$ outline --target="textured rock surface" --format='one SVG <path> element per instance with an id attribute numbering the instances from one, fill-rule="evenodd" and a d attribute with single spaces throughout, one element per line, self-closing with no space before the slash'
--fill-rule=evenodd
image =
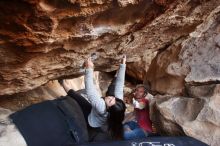
<path id="1" fill-rule="evenodd" d="M 16 127 L 11 121 L 8 117 L 12 112 L 10 110 L 2 108 L 0 108 L 0 145 L 3 146 L 15 146 L 13 145 L 20 146 L 25 146 L 27 145 L 24 139 L 20 133 L 17 129 Z"/>
<path id="2" fill-rule="evenodd" d="M 186 40 L 184 37 L 180 38 L 167 49 L 166 51 L 162 51 L 152 63 L 150 68 L 145 80 L 149 81 L 151 84 L 152 90 L 155 90 L 161 93 L 179 94 L 183 94 L 184 90 L 183 86 L 184 82 L 190 83 L 191 82 L 199 83 L 200 82 L 204 82 L 215 81 L 219 79 L 219 48 L 217 44 L 216 39 L 218 39 L 219 29 L 218 22 L 219 24 L 219 18 L 216 16 L 218 12 L 213 12 L 214 14 L 207 18 L 207 20 L 194 32 L 190 33 L 190 38 Z M 210 12 L 202 16 L 206 18 Z M 201 9 L 205 9 L 202 7 L 201 5 Z M 169 86 L 165 85 L 169 84 Z M 203 6 L 206 7 L 206 5 Z"/>
<path id="3" fill-rule="evenodd" d="M 0 2 L 1 13 L 0 18 L 1 24 L 0 31 L 1 57 L 0 62 L 1 66 L 0 73 L 0 95 L 17 93 L 27 91 L 37 87 L 53 79 L 66 76 L 76 76 L 82 73 L 80 69 L 84 59 L 92 53 L 96 52 L 97 61 L 96 66 L 98 70 L 115 70 L 117 61 L 121 54 L 126 53 L 130 62 L 139 60 L 145 48 L 139 45 L 135 46 L 133 44 L 139 40 L 141 34 L 137 33 L 134 37 L 132 33 L 142 28 L 149 22 L 164 12 L 172 1 L 168 1 L 164 4 L 149 0 L 145 1 L 123 1 L 102 0 L 92 1 L 44 0 L 18 1 L 7 1 L 5 0 Z"/>
<path id="4" fill-rule="evenodd" d="M 62 1 L 52 0 L 37 1 L 33 0 L 29 1 L 7 1 L 5 0 L 0 2 L 1 14 L 0 18 L 1 24 L 0 31 L 1 57 L 0 62 L 1 66 L 0 73 L 0 95 L 9 94 L 28 91 L 41 85 L 53 79 L 68 76 L 78 76 L 81 72 L 80 68 L 84 59 L 92 53 L 96 52 L 97 60 L 96 62 L 97 70 L 106 71 L 115 70 L 115 66 L 120 55 L 124 53 L 128 54 L 128 62 L 137 62 L 141 60 L 145 51 L 152 52 L 163 49 L 179 38 L 187 35 L 194 30 L 197 25 L 201 23 L 204 19 L 219 3 L 218 1 L 187 1 L 189 0 L 176 1 L 168 0 L 124 1 L 70 1 L 66 0 Z"/>
<path id="5" fill-rule="evenodd" d="M 127 54 L 128 61 L 127 66 L 127 74 L 139 80 L 143 80 L 150 88 L 152 93 L 158 94 L 151 106 L 152 120 L 154 121 L 159 132 L 164 135 L 188 135 L 196 138 L 214 146 L 220 145 L 220 128 L 219 113 L 220 97 L 219 93 L 220 73 L 220 0 L 181 0 L 177 1 L 171 0 L 53 0 L 23 0 L 19 1 L 13 0 L 0 0 L 0 64 L 0 106 L 14 110 L 17 110 L 31 104 L 47 99 L 53 99 L 58 96 L 65 94 L 56 81 L 46 82 L 57 79 L 77 77 L 82 74 L 82 66 L 84 59 L 92 54 L 95 59 L 96 70 L 109 72 L 110 71 L 116 70 L 118 62 L 122 54 Z M 79 78 L 77 87 L 73 84 L 75 88 L 81 88 L 83 79 Z M 101 88 L 105 90 L 107 86 L 106 82 L 100 82 Z M 109 83 L 109 77 L 102 78 Z"/>
<path id="6" fill-rule="evenodd" d="M 203 98 L 194 98 L 186 97 L 178 96 L 180 97 L 174 96 L 156 96 L 152 104 L 151 109 L 151 118 L 155 124 L 156 127 L 162 135 L 187 135 L 193 137 L 213 146 L 218 146 L 220 141 L 220 137 L 219 114 L 220 116 L 219 107 L 219 101 L 220 97 L 219 93 L 220 86 L 216 84 L 215 88 L 211 88 L 212 95 L 206 95 L 204 94 Z"/>
<path id="7" fill-rule="evenodd" d="M 187 135 L 194 137 L 203 141 L 210 145 L 216 146 L 220 145 L 220 108 L 219 110 L 220 102 L 220 90 L 219 86 L 220 80 L 220 49 L 219 45 L 220 25 L 220 6 L 213 10 L 204 22 L 198 26 L 196 30 L 189 35 L 188 37 L 180 39 L 163 52 L 159 53 L 153 61 L 146 76 L 146 81 L 145 82 L 151 85 L 151 89 L 157 93 L 162 94 L 168 94 L 163 96 L 156 96 L 154 104 L 152 108 L 152 119 L 158 123 L 157 128 L 161 130 L 161 133 L 175 135 L 183 132 Z M 159 114 L 153 114 L 154 110 Z M 167 126 L 169 127 L 167 131 Z M 169 129 L 170 127 L 174 128 Z"/>
<path id="8" fill-rule="evenodd" d="M 15 95 L 7 95 L 1 96 L 0 105 L 0 107 L 14 111 L 21 109 L 33 104 L 41 102 L 47 100 L 52 100 L 60 97 L 61 96 L 65 96 L 66 94 L 65 90 L 63 88 L 58 82 L 57 80 L 53 80 L 55 81 L 51 81 L 46 84 L 35 89 L 31 90 L 27 92 L 14 94 Z M 82 76 L 77 78 L 71 79 L 67 79 L 65 80 L 67 81 L 71 88 L 80 93 L 84 93 L 83 89 L 85 88 L 84 81 L 84 77 Z M 103 73 L 95 72 L 94 75 L 94 80 L 97 87 L 97 90 L 101 92 L 100 87 L 102 81 L 102 77 L 107 75 Z M 107 81 L 108 82 L 109 81 L 110 83 L 110 76 Z M 104 83 L 107 85 L 109 84 Z M 106 90 L 105 88 L 104 92 Z"/>

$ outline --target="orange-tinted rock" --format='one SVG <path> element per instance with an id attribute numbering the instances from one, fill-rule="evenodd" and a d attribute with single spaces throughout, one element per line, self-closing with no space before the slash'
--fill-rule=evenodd
<path id="1" fill-rule="evenodd" d="M 144 48 L 137 46 L 133 46 L 133 43 L 138 41 L 143 27 L 165 11 L 168 7 L 156 3 L 152 1 L 129 0 L 129 1 L 98 0 L 94 1 L 45 0 L 17 1 L 14 0 L 10 1 L 0 1 L 0 11 L 0 43 L 1 47 L 0 52 L 1 56 L 0 61 L 0 95 L 5 95 L 28 91 L 48 82 L 48 81 L 62 77 L 73 76 L 78 76 L 82 73 L 80 69 L 84 60 L 92 53 L 96 52 L 98 57 L 95 63 L 97 70 L 104 71 L 111 71 L 115 70 L 121 54 L 127 54 L 129 62 L 137 61 L 132 55 L 136 55 L 138 59 L 143 54 Z M 174 5 L 177 3 L 171 1 L 165 5 Z M 134 35 L 131 33 L 139 31 L 141 32 Z M 141 40 L 142 43 L 146 43 Z"/>

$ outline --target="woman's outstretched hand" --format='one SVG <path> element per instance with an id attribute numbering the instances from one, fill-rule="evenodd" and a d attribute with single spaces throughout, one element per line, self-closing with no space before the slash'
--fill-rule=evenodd
<path id="1" fill-rule="evenodd" d="M 87 68 L 93 68 L 94 66 L 94 65 L 92 61 L 90 56 L 84 63 L 84 67 Z"/>
<path id="2" fill-rule="evenodd" d="M 126 55 L 123 55 L 122 62 L 122 64 L 126 64 Z"/>

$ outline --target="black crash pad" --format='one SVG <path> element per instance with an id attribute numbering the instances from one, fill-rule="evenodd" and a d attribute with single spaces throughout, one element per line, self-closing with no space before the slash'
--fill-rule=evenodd
<path id="1" fill-rule="evenodd" d="M 30 106 L 22 110 L 16 112 L 11 115 L 10 116 L 16 126 L 24 138 L 28 146 L 66 146 L 75 145 L 75 143 L 88 141 L 88 136 L 87 129 L 83 114 L 80 107 L 75 101 L 68 97 L 68 98 L 64 97 L 63 100 L 58 99 L 51 101 L 46 101 L 36 104 Z M 70 111 L 68 112 L 70 121 L 69 122 L 76 131 L 72 131 L 78 133 L 79 141 L 77 142 L 73 135 L 68 124 L 68 120 L 63 111 L 56 105 L 59 103 L 64 105 Z"/>

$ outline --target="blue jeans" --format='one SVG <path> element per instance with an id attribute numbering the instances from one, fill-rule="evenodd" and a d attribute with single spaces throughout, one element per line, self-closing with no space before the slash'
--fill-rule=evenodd
<path id="1" fill-rule="evenodd" d="M 145 138 L 147 137 L 147 133 L 141 128 L 139 126 L 137 123 L 138 122 L 132 121 L 130 121 L 124 124 L 124 129 L 128 128 L 131 130 L 124 130 L 124 134 L 123 135 L 125 140 L 128 140 L 140 138 Z"/>

